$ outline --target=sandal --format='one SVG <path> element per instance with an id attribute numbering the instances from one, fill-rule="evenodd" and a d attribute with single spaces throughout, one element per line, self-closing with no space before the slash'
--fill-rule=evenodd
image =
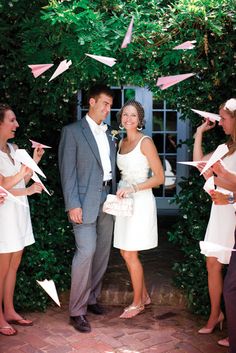
<path id="1" fill-rule="evenodd" d="M 231 346 L 229 344 L 229 338 L 228 337 L 223 339 L 222 339 L 217 342 L 218 344 L 218 345 L 226 347 L 227 347 Z"/>
<path id="2" fill-rule="evenodd" d="M 132 305 L 128 306 L 130 307 L 125 308 L 123 313 L 118 317 L 122 318 L 127 319 L 135 317 L 137 315 L 142 312 L 145 308 L 143 304 L 140 304 L 136 306 Z"/>
<path id="3" fill-rule="evenodd" d="M 0 328 L 0 334 L 4 335 L 5 336 L 13 336 L 17 334 L 17 329 L 16 331 L 13 327 L 9 326 L 3 326 L 1 327 Z M 5 329 L 6 330 L 11 331 L 10 333 L 6 333 L 6 331 L 4 334 Z"/>
<path id="4" fill-rule="evenodd" d="M 26 318 L 21 318 L 23 319 L 8 320 L 6 321 L 10 324 L 22 326 L 33 326 L 33 321 L 25 319 Z"/>
<path id="5" fill-rule="evenodd" d="M 147 295 L 143 303 L 143 305 L 145 305 L 146 306 L 151 304 L 151 299 L 149 295 L 147 293 Z"/>

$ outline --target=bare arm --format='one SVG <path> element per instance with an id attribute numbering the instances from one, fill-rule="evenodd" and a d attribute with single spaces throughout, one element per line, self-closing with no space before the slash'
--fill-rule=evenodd
<path id="1" fill-rule="evenodd" d="M 202 141 L 204 132 L 208 131 L 213 128 L 215 127 L 215 123 L 210 123 L 209 119 L 207 119 L 198 127 L 194 136 L 195 140 L 194 140 L 193 159 L 193 161 L 208 160 L 210 157 L 212 153 L 204 156 L 202 148 Z"/>
<path id="2" fill-rule="evenodd" d="M 214 178 L 215 185 L 219 186 L 231 191 L 236 192 L 236 173 L 229 170 L 223 165 L 221 161 L 217 161 L 212 167 L 213 172 L 218 176 Z"/>

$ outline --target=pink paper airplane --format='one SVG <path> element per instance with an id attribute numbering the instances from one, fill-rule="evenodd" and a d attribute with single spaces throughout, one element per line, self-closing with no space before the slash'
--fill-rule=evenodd
<path id="1" fill-rule="evenodd" d="M 109 66 L 110 67 L 114 66 L 116 63 L 116 59 L 114 58 L 102 56 L 87 54 L 85 54 L 85 55 L 90 57 L 104 64 Z"/>
<path id="2" fill-rule="evenodd" d="M 192 49 L 196 46 L 192 43 L 196 43 L 196 41 L 194 40 L 192 41 L 187 41 L 179 45 L 174 47 L 173 50 L 182 50 L 180 49 L 187 50 Z"/>
<path id="3" fill-rule="evenodd" d="M 171 76 L 162 77 L 158 78 L 156 85 L 162 90 L 167 89 L 167 88 L 172 86 L 196 74 L 194 73 L 189 73 L 187 74 L 183 74 Z"/>
<path id="4" fill-rule="evenodd" d="M 36 65 L 28 65 L 28 66 L 31 70 L 34 77 L 36 78 L 46 71 L 54 65 L 55 64 L 38 64 Z"/>
<path id="5" fill-rule="evenodd" d="M 131 42 L 132 36 L 133 25 L 134 21 L 134 18 L 133 15 L 131 20 L 127 31 L 121 46 L 121 48 L 126 48 L 129 43 Z"/>
<path id="6" fill-rule="evenodd" d="M 204 117 L 205 118 L 210 118 L 208 119 L 213 122 L 217 121 L 220 121 L 221 118 L 220 115 L 207 112 L 194 109 L 190 109 L 194 112 Z"/>
<path id="7" fill-rule="evenodd" d="M 49 80 L 49 82 L 61 74 L 65 71 L 68 70 L 69 66 L 73 63 L 72 62 L 70 59 L 67 63 L 67 60 L 63 60 L 59 65 L 54 73 Z"/>
<path id="8" fill-rule="evenodd" d="M 38 148 L 37 147 L 45 149 L 46 148 L 52 148 L 52 147 L 45 145 L 35 141 L 29 139 L 30 142 L 31 140 L 32 146 L 30 147 L 34 148 Z"/>

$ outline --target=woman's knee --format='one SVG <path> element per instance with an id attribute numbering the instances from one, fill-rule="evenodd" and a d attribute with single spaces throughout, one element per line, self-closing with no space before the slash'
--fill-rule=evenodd
<path id="1" fill-rule="evenodd" d="M 129 251 L 121 250 L 121 254 L 123 258 L 127 263 L 131 263 L 137 260 L 138 258 L 138 253 L 133 251 Z"/>

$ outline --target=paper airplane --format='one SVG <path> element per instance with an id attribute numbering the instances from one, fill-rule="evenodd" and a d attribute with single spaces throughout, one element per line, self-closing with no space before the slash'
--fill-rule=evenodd
<path id="1" fill-rule="evenodd" d="M 36 182 L 41 184 L 43 188 L 44 192 L 45 191 L 50 197 L 51 195 L 47 189 L 38 176 L 34 171 L 33 174 L 31 178 L 33 180 Z"/>
<path id="2" fill-rule="evenodd" d="M 69 69 L 69 67 L 72 63 L 72 62 L 70 59 L 67 63 L 67 60 L 63 60 L 59 65 L 56 70 L 53 74 L 49 80 L 49 82 L 61 74 L 65 71 Z"/>
<path id="3" fill-rule="evenodd" d="M 196 40 L 192 40 L 194 41 L 187 41 L 179 45 L 174 47 L 173 50 L 179 50 L 183 49 L 184 50 L 193 49 L 195 47 L 194 43 L 196 43 Z"/>
<path id="4" fill-rule="evenodd" d="M 211 177 L 207 179 L 203 187 L 203 188 L 210 196 L 210 191 L 215 190 L 214 180 L 214 176 L 211 176 Z"/>
<path id="5" fill-rule="evenodd" d="M 45 174 L 42 171 L 38 166 L 36 163 L 30 156 L 26 151 L 25 149 L 17 149 L 15 153 L 15 157 L 14 158 L 16 159 L 21 163 L 25 165 L 45 178 L 46 178 Z"/>
<path id="6" fill-rule="evenodd" d="M 44 281 L 40 281 L 36 280 L 37 282 L 45 291 L 55 302 L 58 306 L 61 306 L 60 303 L 57 292 L 55 284 L 53 280 L 49 280 L 45 279 Z"/>
<path id="7" fill-rule="evenodd" d="M 37 147 L 45 149 L 46 148 L 53 148 L 49 146 L 48 146 L 32 140 L 28 140 L 31 141 L 32 145 L 31 147 L 33 148 L 37 148 Z"/>
<path id="8" fill-rule="evenodd" d="M 167 89 L 167 88 L 172 86 L 196 74 L 194 73 L 189 73 L 187 74 L 183 74 L 171 76 L 167 76 L 158 78 L 156 85 L 162 90 Z"/>
<path id="9" fill-rule="evenodd" d="M 127 31 L 121 46 L 121 48 L 126 48 L 129 43 L 131 42 L 132 36 L 133 25 L 134 21 L 134 18 L 133 15 L 131 20 Z"/>
<path id="10" fill-rule="evenodd" d="M 90 57 L 104 64 L 109 66 L 110 67 L 114 66 L 116 63 L 116 61 L 117 59 L 111 57 L 99 56 L 100 55 L 85 54 L 85 55 Z"/>
<path id="11" fill-rule="evenodd" d="M 55 64 L 38 64 L 36 65 L 28 65 L 28 66 L 31 70 L 34 77 L 36 78 L 46 71 L 54 65 Z"/>
<path id="12" fill-rule="evenodd" d="M 236 251 L 236 249 L 234 249 L 222 246 L 218 244 L 206 241 L 200 241 L 199 243 L 201 251 L 207 251 L 214 252 L 223 251 L 227 251 L 231 252 L 232 251 Z"/>
<path id="13" fill-rule="evenodd" d="M 26 207 L 29 207 L 28 204 L 20 200 L 19 197 L 16 197 L 9 192 L 4 188 L 1 185 L 0 187 L 0 195 L 7 197 L 5 198 L 7 199 L 14 202 L 22 205 Z"/>
<path id="14" fill-rule="evenodd" d="M 197 167 L 197 166 L 199 163 L 203 163 L 205 161 L 181 161 L 176 163 L 192 166 Z"/>
<path id="15" fill-rule="evenodd" d="M 228 153 L 229 150 L 227 145 L 226 144 L 222 144 L 218 146 L 210 158 L 207 162 L 200 175 L 204 174 L 209 168 L 224 156 Z"/>
<path id="16" fill-rule="evenodd" d="M 194 109 L 190 109 L 194 112 L 200 115 L 205 118 L 209 118 L 209 120 L 213 122 L 217 121 L 219 122 L 221 118 L 220 115 L 212 113 L 207 112 Z"/>

